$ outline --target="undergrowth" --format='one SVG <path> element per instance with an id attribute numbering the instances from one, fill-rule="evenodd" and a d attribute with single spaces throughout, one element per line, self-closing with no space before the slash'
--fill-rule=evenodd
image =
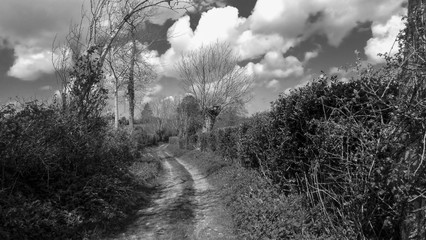
<path id="1" fill-rule="evenodd" d="M 205 174 L 208 178 L 209 183 L 215 188 L 220 196 L 221 202 L 227 209 L 232 218 L 234 226 L 234 230 L 239 239 L 340 239 L 338 235 L 333 236 L 331 233 L 327 233 L 327 225 L 325 224 L 324 217 L 319 208 L 310 209 L 306 207 L 304 196 L 296 194 L 287 196 L 281 193 L 278 188 L 265 180 L 257 171 L 245 168 L 211 152 L 203 152 L 196 150 L 189 151 L 180 149 L 177 145 L 169 145 L 168 150 L 172 152 L 176 156 L 182 156 L 188 159 L 193 159 L 192 163 L 196 164 L 197 168 Z"/>
<path id="2" fill-rule="evenodd" d="M 0 107 L 0 239 L 79 239 L 96 236 L 129 217 L 136 206 L 146 201 L 139 190 L 150 180 L 140 181 L 139 173 L 130 171 L 132 164 L 139 165 L 139 169 L 145 169 L 144 175 L 154 177 L 158 166 L 153 163 L 141 162 L 139 153 L 142 147 L 124 131 L 112 131 L 105 120 L 100 117 L 82 118 L 71 113 L 64 113 L 54 105 L 48 105 L 36 102 L 30 102 L 18 107 L 10 105 Z"/>

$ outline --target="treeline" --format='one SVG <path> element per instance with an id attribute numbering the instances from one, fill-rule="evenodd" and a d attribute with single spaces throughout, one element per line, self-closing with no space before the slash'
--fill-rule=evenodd
<path id="1" fill-rule="evenodd" d="M 236 127 L 225 128 L 199 135 L 200 149 L 213 151 L 232 161 L 241 163 L 244 167 L 256 169 L 277 194 L 276 198 L 302 195 L 302 198 L 295 198 L 305 209 L 303 220 L 297 227 L 284 227 L 285 221 L 272 220 L 268 223 L 280 228 L 275 237 L 282 239 L 298 236 L 304 227 L 306 232 L 309 227 L 319 237 L 325 234 L 352 239 L 362 238 L 375 239 L 408 239 L 408 236 L 425 238 L 425 203 L 426 165 L 424 161 L 425 154 L 426 118 L 426 101 L 423 95 L 423 84 L 416 76 L 417 72 L 402 70 L 398 61 L 389 59 L 388 65 L 376 70 L 372 68 L 358 68 L 358 76 L 347 82 L 340 81 L 335 77 L 322 77 L 288 94 L 283 94 L 273 103 L 270 111 L 253 116 L 246 122 Z M 245 219 L 246 223 L 254 220 L 252 210 L 245 211 L 251 219 Z M 275 207 L 266 203 L 265 207 Z"/>

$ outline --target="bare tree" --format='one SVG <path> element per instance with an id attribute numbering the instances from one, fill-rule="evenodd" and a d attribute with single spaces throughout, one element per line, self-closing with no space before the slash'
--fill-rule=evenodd
<path id="1" fill-rule="evenodd" d="M 67 72 L 69 72 L 81 56 L 86 54 L 89 49 L 98 57 L 96 63 L 100 75 L 103 75 L 102 70 L 109 53 L 116 43 L 116 40 L 127 34 L 131 22 L 135 22 L 140 21 L 140 17 L 151 10 L 160 7 L 164 7 L 172 9 L 177 8 L 179 0 L 89 0 L 87 8 L 82 7 L 82 15 L 79 23 L 71 24 L 69 32 L 65 39 L 64 43 L 54 42 L 52 49 L 53 57 L 61 56 L 57 59 L 53 60 L 58 77 L 63 85 L 61 93 L 64 107 L 66 106 L 65 96 L 70 83 L 74 81 Z M 66 55 L 61 53 L 67 53 Z"/>
<path id="2" fill-rule="evenodd" d="M 181 100 L 176 97 L 169 96 L 165 98 L 159 98 L 155 100 L 151 103 L 152 111 L 153 109 L 153 114 L 156 120 L 156 131 L 159 132 L 165 129 L 173 130 L 177 130 L 178 121 L 177 118 L 177 108 Z"/>
<path id="3" fill-rule="evenodd" d="M 250 95 L 254 78 L 247 73 L 247 68 L 238 66 L 239 58 L 234 52 L 228 43 L 217 42 L 207 46 L 203 46 L 195 51 L 191 51 L 183 55 L 181 59 L 176 66 L 183 84 L 184 90 L 194 96 L 200 104 L 200 108 L 204 117 L 204 121 L 203 132 L 209 132 L 214 126 L 216 119 L 220 112 L 229 107 L 237 105 L 243 105 L 250 100 Z"/>
<path id="4" fill-rule="evenodd" d="M 123 90 L 123 88 L 127 86 L 126 92 L 129 109 L 129 124 L 131 129 L 133 129 L 134 113 L 135 104 L 139 94 L 143 96 L 147 89 L 157 77 L 157 74 L 153 65 L 149 63 L 149 55 L 147 52 L 147 46 L 142 44 L 136 40 L 131 40 L 130 42 L 122 46 L 118 47 L 114 51 L 110 53 L 111 57 L 106 58 L 107 66 L 106 70 L 108 74 L 112 91 L 114 95 L 115 109 L 115 126 L 118 127 L 118 106 L 119 92 Z"/>

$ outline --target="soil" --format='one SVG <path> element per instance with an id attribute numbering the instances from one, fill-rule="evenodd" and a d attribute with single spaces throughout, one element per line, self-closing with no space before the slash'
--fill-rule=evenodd
<path id="1" fill-rule="evenodd" d="M 149 240 L 154 239 L 163 240 L 168 239 L 189 240 L 237 239 L 232 233 L 232 226 L 230 219 L 222 205 L 215 190 L 209 182 L 208 179 L 195 165 L 191 164 L 191 159 L 179 158 L 174 156 L 166 150 L 167 145 L 165 144 L 155 149 L 154 153 L 161 159 L 164 170 L 160 180 L 160 185 L 153 194 L 151 204 L 145 208 L 138 211 L 136 220 L 129 225 L 125 231 L 109 239 L 126 240 L 134 240 L 138 239 Z"/>

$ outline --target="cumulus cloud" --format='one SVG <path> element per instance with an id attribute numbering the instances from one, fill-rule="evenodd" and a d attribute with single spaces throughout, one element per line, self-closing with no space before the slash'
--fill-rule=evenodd
<path id="1" fill-rule="evenodd" d="M 379 24 L 384 24 L 391 16 L 401 12 L 401 5 L 405 0 L 352 0 L 344 1 L 324 0 L 320 1 L 316 0 L 258 0 L 253 10 L 252 15 L 247 18 L 238 17 L 238 11 L 235 7 L 214 8 L 202 14 L 198 26 L 194 32 L 190 27 L 190 20 L 188 16 L 180 18 L 168 31 L 171 48 L 160 58 L 169 76 L 177 76 L 172 67 L 183 52 L 195 49 L 203 45 L 216 41 L 228 41 L 243 61 L 261 57 L 270 52 L 278 52 L 285 53 L 287 50 L 313 35 L 318 34 L 326 36 L 330 45 L 338 46 L 354 27 L 360 23 L 369 21 Z M 305 53 L 304 63 L 318 56 L 318 50 Z M 262 67 L 257 65 L 258 70 Z"/>
<path id="2" fill-rule="evenodd" d="M 278 80 L 274 79 L 270 81 L 269 81 L 266 86 L 266 88 L 269 88 L 274 90 L 277 91 L 280 86 L 280 82 Z"/>
<path id="3" fill-rule="evenodd" d="M 304 61 L 305 63 L 312 59 L 317 57 L 319 54 L 319 50 L 314 50 L 316 51 L 310 51 L 305 53 L 304 57 Z"/>
<path id="4" fill-rule="evenodd" d="M 281 78 L 279 79 L 286 78 L 292 76 L 299 76 L 303 75 L 304 71 L 302 63 L 294 56 L 289 56 L 285 58 L 283 57 L 282 53 L 275 51 L 271 51 L 273 52 L 268 52 L 265 56 L 260 62 L 255 64 L 251 63 L 248 64 L 249 71 L 253 73 L 257 78 L 264 79 L 272 79 Z"/>
<path id="5" fill-rule="evenodd" d="M 45 73 L 50 73 L 54 71 L 51 59 L 52 56 L 50 51 L 45 50 L 38 48 L 29 48 L 25 46 L 19 45 L 15 47 L 15 54 L 16 59 L 14 64 L 9 70 L 7 74 L 10 76 L 18 78 L 25 80 L 30 81 L 38 79 L 41 75 Z"/>
<path id="6" fill-rule="evenodd" d="M 300 40 L 296 39 L 285 39 L 278 34 L 268 34 L 270 35 L 262 34 L 256 34 L 250 30 L 246 30 L 239 36 L 235 44 L 236 51 L 242 59 L 249 59 L 258 57 L 270 51 L 278 51 L 285 52 L 291 47 L 296 45 L 296 43 Z"/>
<path id="7" fill-rule="evenodd" d="M 201 18 L 195 31 L 190 28 L 190 20 L 189 16 L 185 16 L 176 21 L 172 27 L 168 31 L 168 40 L 171 46 L 172 47 L 161 56 L 161 60 L 165 75 L 171 76 L 175 76 L 174 65 L 180 58 L 182 54 L 187 51 L 194 50 L 204 45 L 210 44 L 219 41 L 223 41 L 230 42 L 234 46 L 235 41 L 241 33 L 246 19 L 238 17 L 238 10 L 233 7 L 225 7 L 223 8 L 214 8 L 202 14 Z"/>
<path id="8" fill-rule="evenodd" d="M 278 33 L 284 38 L 289 39 L 306 38 L 314 34 L 324 34 L 331 45 L 337 46 L 358 23 L 367 21 L 384 22 L 391 16 L 399 11 L 404 0 L 378 0 L 374 1 L 368 0 L 350 0 L 346 1 L 324 0 L 320 1 L 316 0 L 300 0 L 296 1 L 288 0 L 258 0 L 252 14 L 249 18 L 250 24 L 250 29 L 255 33 L 267 34 Z"/>
<path id="9" fill-rule="evenodd" d="M 384 58 L 377 55 L 380 53 L 387 53 L 391 55 L 391 56 L 398 52 L 399 48 L 398 44 L 395 40 L 400 31 L 405 27 L 404 23 L 402 20 L 402 16 L 398 15 L 393 15 L 387 22 L 383 24 L 378 23 L 374 23 L 372 27 L 372 31 L 373 37 L 367 41 L 367 45 L 364 49 L 369 61 L 372 63 L 381 63 L 385 62 Z"/>

